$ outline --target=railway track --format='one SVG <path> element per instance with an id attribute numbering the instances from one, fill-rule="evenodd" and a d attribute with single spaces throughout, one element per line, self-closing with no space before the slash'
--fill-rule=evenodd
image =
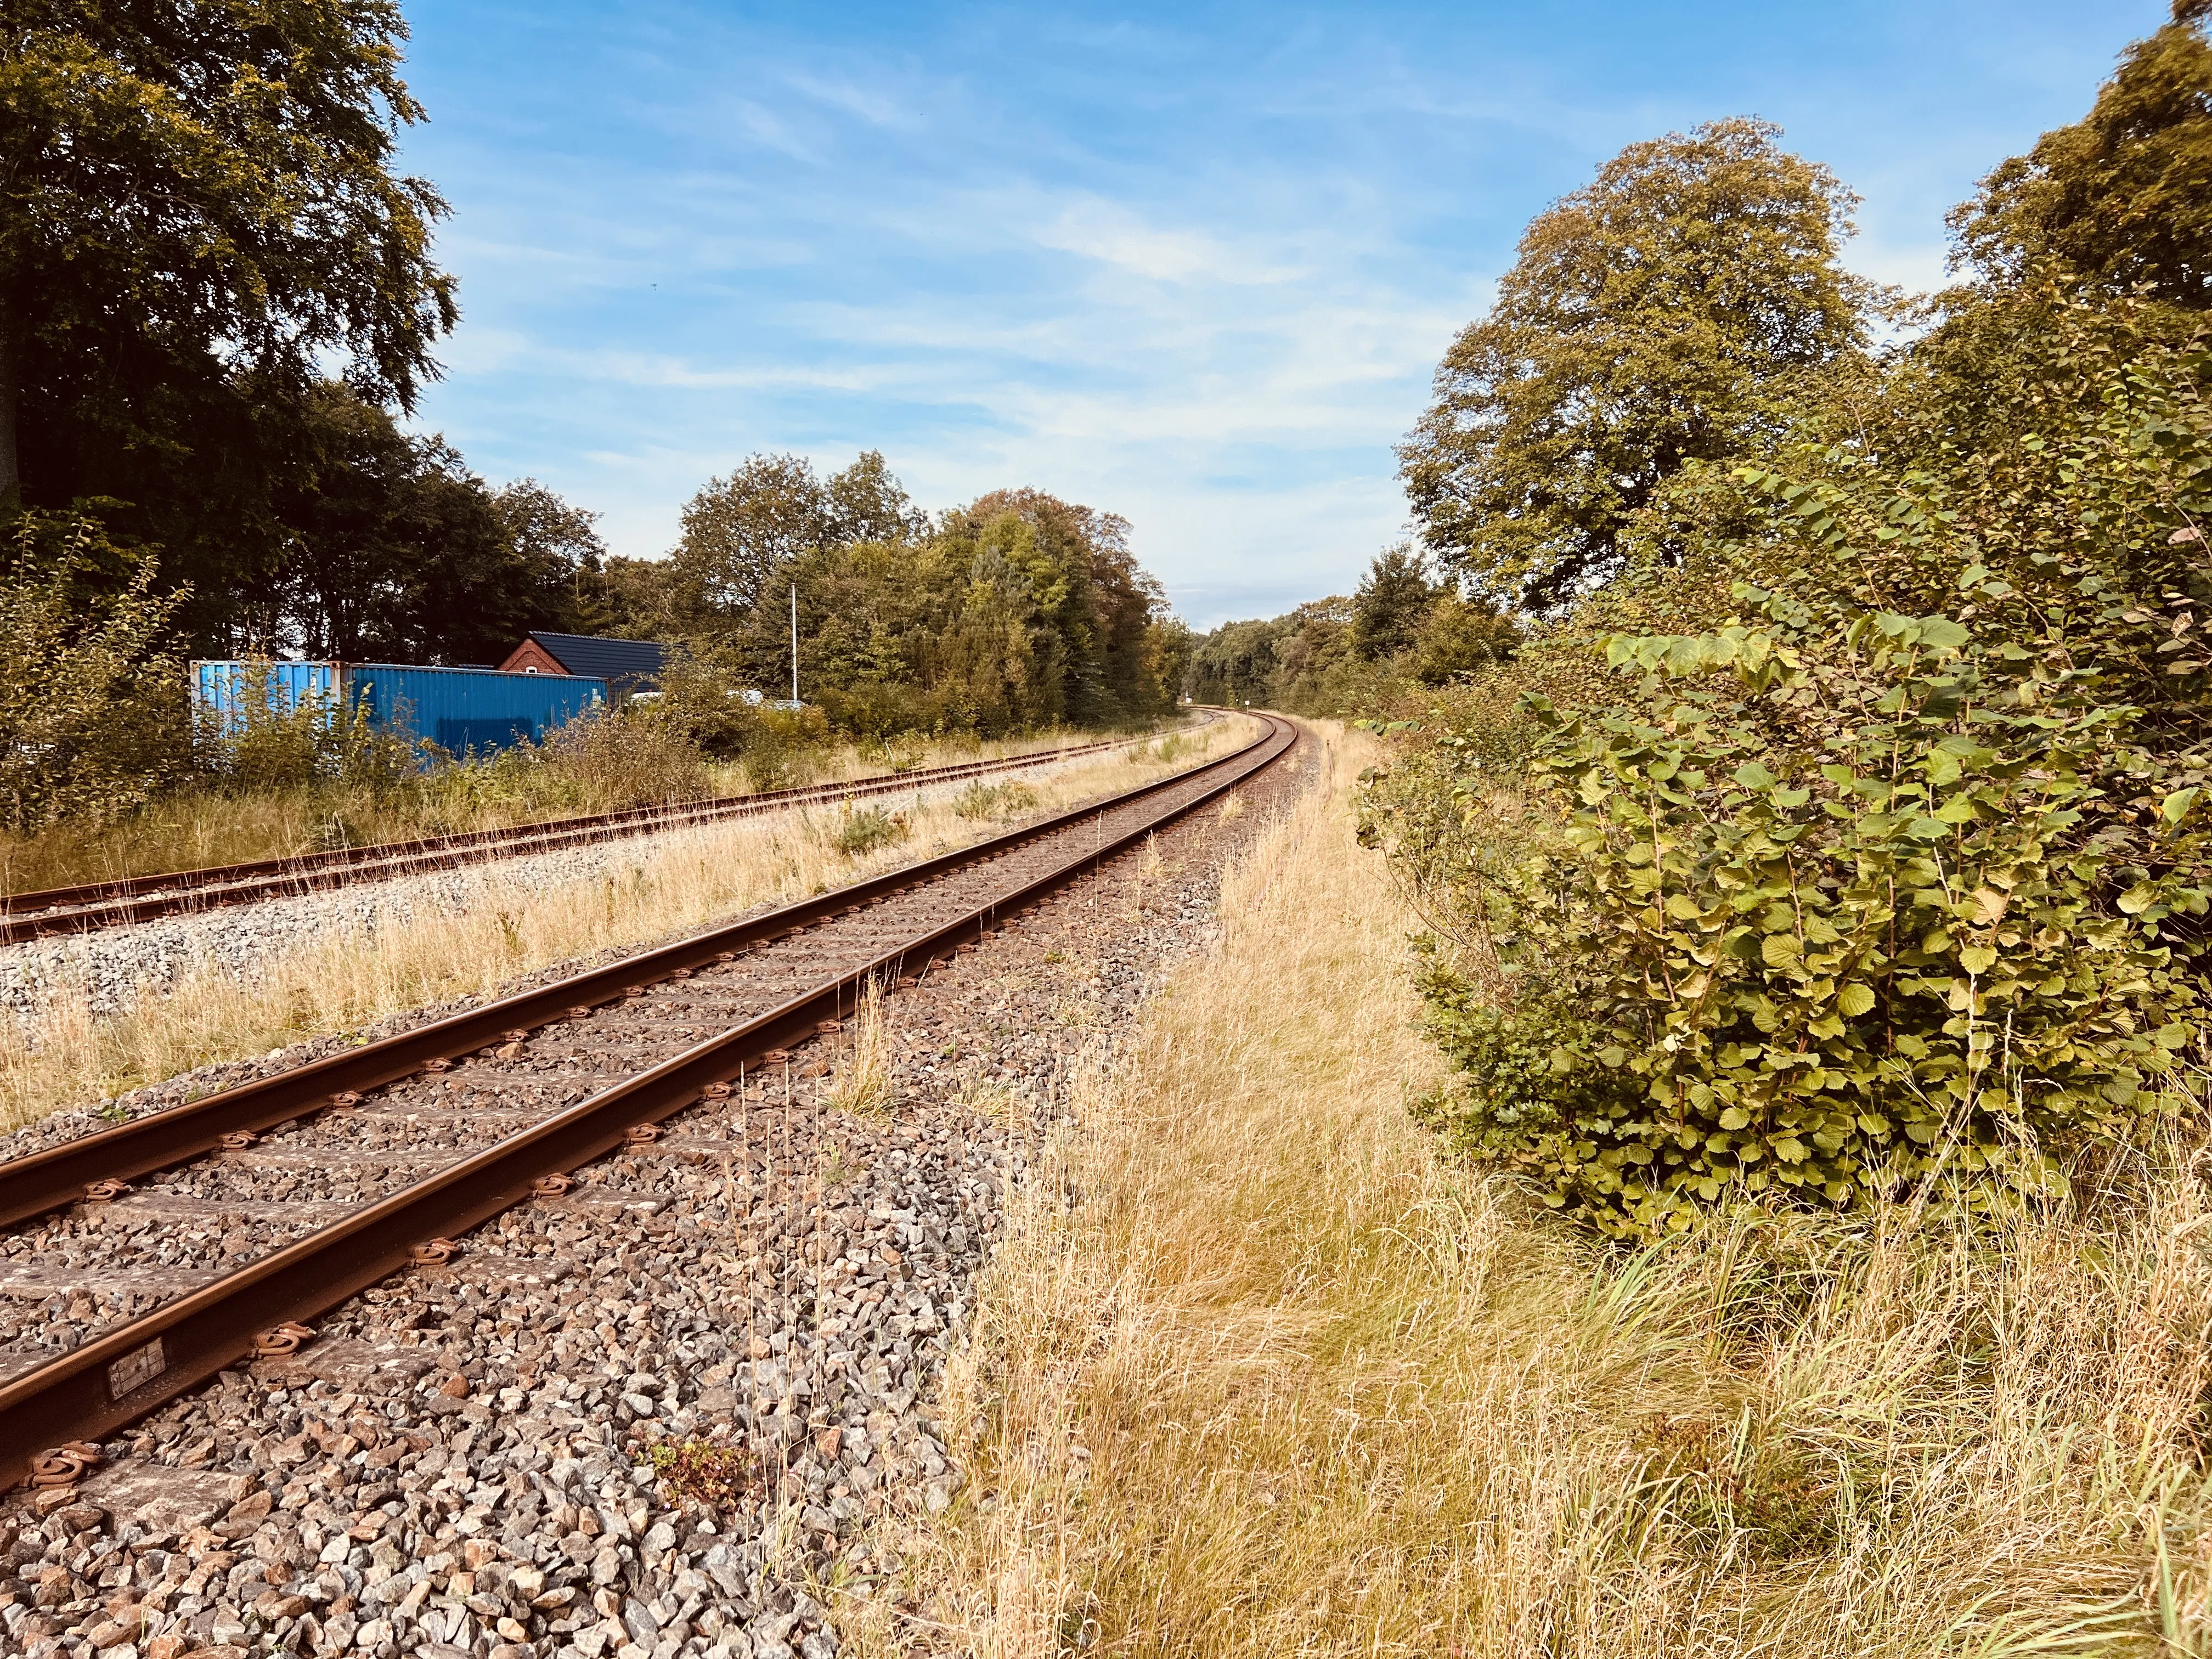
<path id="1" fill-rule="evenodd" d="M 968 763 L 673 805 L 659 805 L 489 830 L 0 896 L 0 946 L 60 934 L 87 933 L 155 919 L 450 868 L 520 854 L 558 851 L 624 837 L 823 804 L 875 798 L 989 775 L 1015 773 L 1105 751 L 1140 739 L 1110 739 L 1000 759 Z"/>
<path id="2" fill-rule="evenodd" d="M 635 1160 L 742 1157 L 745 1103 L 806 1044 L 841 1029 L 872 980 L 893 994 L 994 935 L 1070 882 L 1261 771 L 1291 747 L 1296 728 L 1270 716 L 1262 736 L 1219 760 L 955 852 L 667 945 L 393 1037 L 0 1164 L 0 1222 L 19 1230 L 0 1243 L 0 1486 L 73 1480 L 94 1443 L 246 1355 L 283 1353 L 312 1339 L 312 1321 L 356 1292 L 408 1266 L 443 1262 L 468 1231 L 521 1202 L 574 1202 L 574 1172 L 616 1153 Z"/>

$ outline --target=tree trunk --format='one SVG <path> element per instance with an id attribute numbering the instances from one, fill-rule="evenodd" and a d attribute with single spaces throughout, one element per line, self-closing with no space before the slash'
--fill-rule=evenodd
<path id="1" fill-rule="evenodd" d="M 18 372 L 11 343 L 4 327 L 0 327 L 0 512 L 21 503 L 21 486 L 17 441 L 17 421 L 19 394 Z"/>

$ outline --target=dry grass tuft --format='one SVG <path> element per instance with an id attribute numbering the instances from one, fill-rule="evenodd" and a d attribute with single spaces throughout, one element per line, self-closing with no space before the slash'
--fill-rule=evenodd
<path id="1" fill-rule="evenodd" d="M 895 1102 L 892 1048 L 881 981 L 872 975 L 865 986 L 854 1018 L 851 1047 L 839 1060 L 832 1083 L 823 1097 L 827 1105 L 860 1116 L 874 1119 L 887 1118 Z"/>
<path id="2" fill-rule="evenodd" d="M 1043 1158 L 980 1297 L 974 1346 L 949 1377 L 945 1422 L 963 1441 L 968 1492 L 937 1529 L 927 1615 L 897 1637 L 1002 1659 L 1084 1655 L 1874 1656 L 2212 1652 L 2203 1424 L 2212 1310 L 2212 1209 L 2186 1147 L 2073 1213 L 1968 1226 L 1753 1214 L 1638 1254 L 1601 1249 L 1524 1204 L 1510 1187 L 1447 1167 L 1403 1109 L 1437 1063 L 1413 1030 L 1401 913 L 1375 859 L 1355 848 L 1343 799 L 1366 742 L 1330 734 L 1316 795 L 1261 839 L 1226 884 L 1222 944 L 1153 1006 L 1130 1053 L 1079 1090 L 1079 1131 Z"/>
<path id="3" fill-rule="evenodd" d="M 0 1020 L 0 1127 L 13 1127 L 219 1060 L 252 1056 L 311 1036 L 352 1031 L 392 1015 L 465 996 L 491 996 L 520 975 L 605 951 L 674 937 L 752 908 L 783 902 L 972 841 L 986 833 L 943 802 L 902 809 L 906 839 L 851 854 L 837 850 L 841 814 L 786 814 L 672 833 L 635 846 L 619 869 L 597 877 L 549 884 L 489 866 L 463 913 L 427 912 L 368 929 L 336 929 L 287 951 L 270 947 L 252 966 L 252 978 L 209 960 L 164 990 L 149 987 L 123 1012 L 94 1017 L 82 988 L 58 987 L 28 1021 Z M 1149 748 L 1091 757 L 1027 784 L 1045 811 L 1146 782 L 1242 742 L 1252 726 L 1242 720 L 1215 722 L 1188 735 L 1176 767 L 1163 767 Z"/>

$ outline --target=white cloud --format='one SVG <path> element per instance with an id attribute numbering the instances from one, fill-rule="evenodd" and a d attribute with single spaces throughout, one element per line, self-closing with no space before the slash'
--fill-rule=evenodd
<path id="1" fill-rule="evenodd" d="M 1199 232 L 1158 230 L 1125 205 L 1086 196 L 1067 204 L 1053 223 L 1036 232 L 1036 240 L 1043 246 L 1079 254 L 1152 280 L 1182 283 L 1200 278 L 1240 285 L 1287 283 L 1300 273 L 1293 267 L 1258 264 L 1232 252 L 1213 237 Z"/>
<path id="2" fill-rule="evenodd" d="M 602 88 L 603 52 L 563 82 L 494 96 L 533 100 L 537 129 L 574 150 L 553 160 L 517 146 L 513 113 L 424 167 L 462 206 L 447 250 L 462 271 L 471 319 L 444 353 L 454 371 L 425 411 L 495 477 L 529 471 L 605 514 L 604 533 L 623 553 L 665 551 L 688 495 L 751 450 L 799 450 L 828 466 L 880 447 L 920 500 L 940 507 L 1023 482 L 1128 515 L 1143 557 L 1199 621 L 1260 613 L 1348 586 L 1406 517 L 1390 449 L 1425 405 L 1437 356 L 1482 305 L 1523 221 L 1624 142 L 1754 106 L 1799 124 L 1789 141 L 1831 161 L 1869 196 L 1850 264 L 1876 279 L 1923 289 L 1942 281 L 1945 195 L 2004 152 L 2008 109 L 1958 116 L 1875 61 L 1798 72 L 1776 46 L 1739 43 L 1713 15 L 1673 21 L 1626 9 L 1611 20 L 1630 44 L 1580 34 L 1540 9 L 1480 8 L 1454 16 L 1251 13 L 1194 23 L 1032 16 L 965 8 L 775 28 L 742 9 L 690 10 L 602 25 L 628 49 L 647 30 L 652 48 Z M 1659 40 L 1679 51 L 1663 65 L 1633 58 Z"/>

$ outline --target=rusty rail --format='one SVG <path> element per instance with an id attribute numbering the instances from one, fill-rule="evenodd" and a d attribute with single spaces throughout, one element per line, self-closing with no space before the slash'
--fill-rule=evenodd
<path id="1" fill-rule="evenodd" d="M 970 762 L 846 781 L 422 839 L 0 896 L 0 945 L 64 933 L 89 932 L 231 904 L 307 893 L 355 883 L 445 869 L 531 853 L 557 851 L 627 836 L 759 815 L 808 805 L 873 798 L 996 774 L 1018 772 L 1097 753 L 1142 739 L 1110 739 L 994 760 Z"/>
<path id="2" fill-rule="evenodd" d="M 1101 812 L 1205 779 L 1210 787 L 1082 851 L 1018 890 L 890 949 L 769 1012 L 478 1152 L 0 1387 L 0 1491 L 27 1479 L 40 1452 L 74 1440 L 97 1440 L 253 1351 L 258 1338 L 307 1321 L 411 1261 L 416 1245 L 454 1237 L 531 1196 L 535 1181 L 568 1171 L 617 1149 L 635 1125 L 659 1121 L 697 1101 L 773 1050 L 792 1048 L 852 1010 L 869 978 L 930 963 L 1158 830 L 1214 799 L 1277 760 L 1297 739 L 1291 722 L 1267 715 L 1267 732 L 1227 757 L 1052 819 L 393 1038 L 0 1166 L 9 1217 L 34 1216 L 82 1197 L 88 1170 L 111 1179 L 163 1167 L 219 1146 L 223 1134 L 276 1123 L 331 1103 L 331 1096 L 405 1077 L 428 1062 L 480 1048 L 510 1029 L 539 1024 L 763 939 L 1074 825 Z"/>

